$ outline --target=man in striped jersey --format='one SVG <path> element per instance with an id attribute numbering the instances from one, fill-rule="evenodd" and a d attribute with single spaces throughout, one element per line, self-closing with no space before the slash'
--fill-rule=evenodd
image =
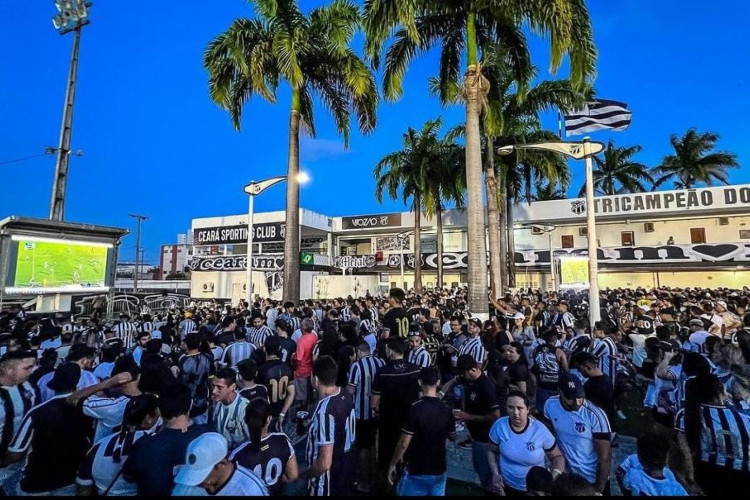
<path id="1" fill-rule="evenodd" d="M 371 297 L 366 297 L 366 307 L 370 312 L 373 321 L 377 324 L 379 321 L 379 313 L 378 309 L 375 305 L 375 300 Z"/>
<path id="2" fill-rule="evenodd" d="M 66 363 L 57 369 L 49 385 L 56 392 L 53 398 L 32 408 L 23 419 L 8 449 L 7 463 L 14 463 L 21 460 L 28 455 L 20 484 L 20 491 L 12 491 L 11 494 L 45 494 L 49 496 L 65 495 L 69 496 L 74 494 L 77 468 L 84 458 L 89 447 L 90 422 L 78 409 L 66 403 L 65 398 L 74 391 L 80 377 L 81 369 L 76 363 Z"/>
<path id="3" fill-rule="evenodd" d="M 234 333 L 235 341 L 227 346 L 223 354 L 220 364 L 221 366 L 231 368 L 236 371 L 238 363 L 251 357 L 256 348 L 253 344 L 247 342 L 244 330 L 236 330 Z"/>
<path id="4" fill-rule="evenodd" d="M 115 336 L 121 340 L 126 349 L 131 349 L 135 343 L 135 338 L 134 336 L 138 329 L 136 324 L 130 321 L 130 317 L 125 312 L 119 315 L 120 320 L 112 329 L 115 334 Z"/>
<path id="5" fill-rule="evenodd" d="M 354 404 L 350 393 L 336 386 L 337 368 L 335 361 L 329 356 L 323 356 L 314 363 L 312 379 L 314 387 L 320 397 L 308 429 L 308 438 L 306 451 L 309 468 L 300 475 L 308 480 L 308 494 L 312 496 L 347 496 L 351 494 L 353 477 L 353 456 L 355 432 L 355 413 Z"/>
<path id="6" fill-rule="evenodd" d="M 466 354 L 471 355 L 479 366 L 484 366 L 487 354 L 485 349 L 482 345 L 480 335 L 482 331 L 482 321 L 477 318 L 472 318 L 468 320 L 468 331 L 469 335 L 465 342 L 461 346 L 458 353 L 459 357 Z"/>
<path id="7" fill-rule="evenodd" d="M 152 338 L 161 338 L 161 331 L 157 334 L 158 336 L 154 335 L 155 329 L 154 322 L 149 314 L 145 314 L 141 316 L 141 320 L 138 325 L 138 330 L 141 332 L 147 332 L 151 334 Z"/>
<path id="8" fill-rule="evenodd" d="M 17 431 L 24 416 L 32 407 L 40 401 L 38 390 L 28 380 L 36 364 L 36 354 L 31 351 L 12 351 L 3 355 L 0 359 L 0 490 L 10 494 L 19 480 L 23 464 L 20 462 L 6 467 L 6 456 L 10 442 Z"/>
<path id="9" fill-rule="evenodd" d="M 249 342 L 257 348 L 263 347 L 267 338 L 275 335 L 269 327 L 265 325 L 263 316 L 259 315 L 255 315 L 252 319 L 252 327 L 248 329 L 247 336 Z"/>
<path id="10" fill-rule="evenodd" d="M 594 333 L 595 340 L 591 352 L 598 360 L 599 369 L 610 378 L 614 389 L 619 362 L 618 352 L 615 339 L 614 338 L 615 332 L 604 330 L 608 327 L 602 322 L 595 322 Z"/>
<path id="11" fill-rule="evenodd" d="M 418 324 L 412 324 L 408 338 L 410 349 L 408 356 L 408 361 L 422 368 L 428 368 L 431 364 L 430 356 L 429 354 L 423 345 L 423 341 Z"/>
<path id="12" fill-rule="evenodd" d="M 696 480 L 707 496 L 733 495 L 750 480 L 750 417 L 726 406 L 723 402 L 724 386 L 715 374 L 704 373 L 694 377 L 686 383 L 686 407 L 678 412 L 675 426 L 680 432 L 677 437 L 683 445 L 683 449 L 689 449 L 692 453 Z"/>
<path id="13" fill-rule="evenodd" d="M 179 333 L 182 339 L 183 338 L 197 329 L 197 325 L 192 318 L 192 312 L 186 311 L 184 315 L 184 319 L 179 323 Z"/>
<path id="14" fill-rule="evenodd" d="M 372 355 L 372 348 L 369 343 L 363 342 L 357 346 L 357 361 L 351 365 L 348 376 L 348 390 L 354 396 L 356 421 L 355 432 L 356 439 L 355 445 L 359 451 L 359 472 L 358 477 L 363 477 L 357 488 L 360 493 L 369 493 L 375 479 L 375 439 L 377 431 L 377 422 L 370 406 L 370 398 L 372 394 L 372 383 L 378 368 L 384 365 L 384 361 Z"/>

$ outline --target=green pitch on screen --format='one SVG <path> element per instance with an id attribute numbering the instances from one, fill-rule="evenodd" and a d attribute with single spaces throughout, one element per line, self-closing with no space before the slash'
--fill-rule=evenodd
<path id="1" fill-rule="evenodd" d="M 561 273 L 561 285 L 575 285 L 588 283 L 589 279 L 588 268 L 588 259 L 561 259 L 560 263 Z"/>
<path id="2" fill-rule="evenodd" d="M 92 246 L 55 242 L 19 240 L 14 287 L 38 287 L 103 286 L 105 282 L 107 257 L 108 248 L 101 246 Z"/>

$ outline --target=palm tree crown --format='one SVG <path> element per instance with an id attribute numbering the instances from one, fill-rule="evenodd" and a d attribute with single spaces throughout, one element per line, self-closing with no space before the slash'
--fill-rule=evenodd
<path id="1" fill-rule="evenodd" d="M 204 54 L 204 65 L 209 74 L 209 91 L 212 99 L 229 113 L 235 128 L 240 130 L 243 107 L 255 94 L 272 103 L 276 103 L 276 94 L 280 81 L 285 81 L 291 89 L 286 206 L 286 236 L 284 246 L 284 300 L 298 301 L 300 296 L 299 239 L 299 185 L 295 180 L 299 171 L 299 129 L 304 126 L 311 136 L 315 136 L 313 105 L 314 94 L 332 115 L 338 131 L 348 147 L 351 114 L 355 113 L 360 131 L 367 133 L 374 129 L 378 97 L 375 79 L 365 62 L 351 49 L 350 44 L 360 21 L 359 8 L 349 0 L 334 0 L 330 5 L 312 10 L 307 16 L 300 10 L 297 0 L 252 0 L 256 13 L 256 19 L 238 19 L 223 33 L 210 42 Z"/>
<path id="2" fill-rule="evenodd" d="M 653 173 L 659 176 L 654 183 L 654 189 L 669 181 L 674 181 L 676 188 L 691 189 L 698 183 L 703 183 L 709 186 L 713 185 L 714 181 L 725 184 L 729 184 L 728 174 L 726 169 L 739 167 L 736 155 L 730 152 L 712 152 L 720 136 L 712 132 L 700 133 L 694 128 L 690 128 L 684 136 L 679 137 L 675 134 L 671 135 L 670 141 L 675 153 L 664 157 L 660 166 L 654 169 Z"/>
<path id="3" fill-rule="evenodd" d="M 593 175 L 594 195 L 611 195 L 638 192 L 643 192 L 648 190 L 644 182 L 653 184 L 653 180 L 646 165 L 635 161 L 631 159 L 642 150 L 641 146 L 616 147 L 614 141 L 610 139 L 607 148 L 604 153 L 603 158 L 597 155 L 593 157 L 595 164 Z M 579 198 L 585 196 L 585 182 L 578 194 Z"/>

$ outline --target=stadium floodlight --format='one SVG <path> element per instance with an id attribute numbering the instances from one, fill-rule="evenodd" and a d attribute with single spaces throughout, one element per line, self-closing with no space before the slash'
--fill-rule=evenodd
<path id="1" fill-rule="evenodd" d="M 79 54 L 80 38 L 82 27 L 90 23 L 89 16 L 89 9 L 93 4 L 85 0 L 55 0 L 55 5 L 59 13 L 52 19 L 53 25 L 59 34 L 63 35 L 70 32 L 74 32 L 74 39 L 69 68 L 59 145 L 56 149 L 57 157 L 50 206 L 49 220 L 63 221 L 64 215 L 64 210 L 68 173 L 71 140 Z"/>
<path id="2" fill-rule="evenodd" d="M 55 0 L 55 5 L 59 13 L 52 18 L 53 25 L 61 35 L 79 28 L 84 25 L 90 23 L 88 10 L 93 3 L 81 0 Z"/>

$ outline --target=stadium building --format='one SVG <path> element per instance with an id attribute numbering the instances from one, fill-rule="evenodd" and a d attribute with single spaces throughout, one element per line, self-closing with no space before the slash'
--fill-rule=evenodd
<path id="1" fill-rule="evenodd" d="M 667 286 L 742 287 L 750 282 L 750 184 L 596 197 L 595 203 L 601 288 Z M 374 293 L 395 286 L 413 287 L 414 254 L 413 214 L 409 212 L 362 215 L 328 216 L 301 209 L 301 298 L 330 297 Z M 570 285 L 566 266 L 573 258 L 587 255 L 586 208 L 583 198 L 517 204 L 514 208 L 515 272 L 517 287 L 547 288 Z M 192 220 L 193 256 L 191 263 L 191 295 L 197 299 L 230 299 L 236 302 L 245 295 L 247 214 Z M 253 293 L 280 297 L 283 278 L 284 211 L 254 214 Z M 444 285 L 448 287 L 467 283 L 467 213 L 448 209 L 442 213 Z M 428 288 L 436 286 L 437 256 L 437 220 L 423 216 L 421 237 L 423 285 Z"/>

